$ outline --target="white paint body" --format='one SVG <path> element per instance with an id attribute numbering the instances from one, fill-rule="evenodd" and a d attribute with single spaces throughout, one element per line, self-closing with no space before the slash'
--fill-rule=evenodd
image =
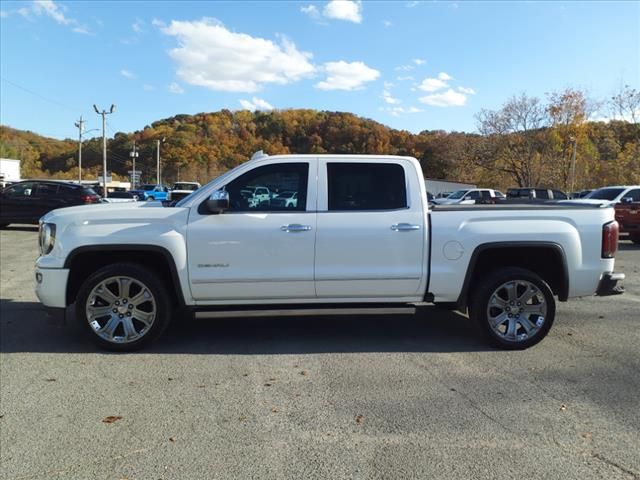
<path id="1" fill-rule="evenodd" d="M 56 286 L 45 281 L 37 286 L 38 297 L 46 306 L 65 307 L 67 271 L 64 260 L 78 247 L 120 245 L 151 245 L 164 248 L 174 261 L 181 291 L 187 306 L 380 302 L 384 303 L 422 302 L 429 291 L 435 302 L 455 302 L 460 294 L 473 251 L 478 246 L 489 242 L 541 241 L 558 243 L 565 252 L 569 275 L 569 297 L 592 295 L 604 272 L 613 272 L 614 259 L 601 259 L 602 226 L 615 218 L 613 208 L 513 208 L 507 209 L 469 208 L 429 212 L 425 187 L 419 163 L 408 157 L 341 155 L 333 156 L 290 155 L 259 158 L 248 162 L 209 183 L 173 208 L 164 208 L 158 203 L 101 204 L 50 211 L 42 220 L 56 225 L 56 239 L 53 251 L 38 258 L 35 271 L 57 279 Z M 295 211 L 210 214 L 198 207 L 214 192 L 244 173 L 259 166 L 283 162 L 309 162 L 309 172 L 306 212 Z M 393 211 L 329 212 L 327 196 L 327 162 L 395 163 L 405 170 L 408 207 Z M 310 227 L 305 231 L 289 232 L 281 227 L 294 224 Z M 416 227 L 409 231 L 398 231 L 391 228 L 399 223 Z"/>

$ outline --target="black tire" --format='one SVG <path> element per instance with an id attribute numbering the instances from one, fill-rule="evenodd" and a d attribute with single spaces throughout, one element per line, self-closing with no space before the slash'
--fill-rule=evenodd
<path id="1" fill-rule="evenodd" d="M 8 223 L 4 223 L 0 224 L 0 229 L 4 229 L 10 224 Z"/>
<path id="2" fill-rule="evenodd" d="M 117 263 L 102 268 L 87 278 L 80 288 L 76 300 L 76 317 L 83 330 L 93 342 L 103 349 L 122 352 L 139 350 L 149 345 L 158 339 L 168 326 L 173 311 L 167 288 L 154 272 L 140 265 L 132 263 Z M 105 309 L 110 310 L 103 315 L 94 315 L 90 324 L 89 309 Z M 115 304 L 106 299 L 107 292 L 101 295 L 99 288 L 106 286 L 109 295 L 117 299 Z M 147 317 L 151 325 L 146 325 L 141 318 L 137 319 L 136 312 Z M 125 322 L 133 329 L 129 339 L 127 337 Z M 127 280 L 126 294 L 122 290 L 120 280 Z M 116 325 L 109 334 L 106 327 L 108 322 Z M 140 297 L 139 303 L 134 303 L 136 297 Z M 125 301 L 128 297 L 131 300 L 128 305 Z M 116 295 L 114 285 L 118 286 Z M 113 340 L 106 340 L 110 335 Z M 123 318 L 126 314 L 130 319 Z"/>
<path id="3" fill-rule="evenodd" d="M 470 317 L 476 322 L 492 344 L 502 349 L 515 350 L 526 349 L 540 342 L 548 333 L 554 321 L 556 308 L 555 301 L 551 288 L 540 276 L 526 269 L 510 267 L 495 270 L 472 292 L 469 303 Z M 535 295 L 524 303 L 526 295 Z M 508 293 L 514 291 L 513 296 Z"/>
<path id="4" fill-rule="evenodd" d="M 147 201 L 154 201 L 155 199 L 155 197 L 151 196 L 150 195 L 147 199 Z"/>

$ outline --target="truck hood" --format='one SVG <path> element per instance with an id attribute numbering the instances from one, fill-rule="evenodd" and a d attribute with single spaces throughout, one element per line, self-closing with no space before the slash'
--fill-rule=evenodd
<path id="1" fill-rule="evenodd" d="M 41 218 L 43 222 L 67 225 L 71 224 L 80 225 L 116 223 L 120 224 L 145 222 L 143 221 L 155 222 L 165 220 L 170 221 L 184 209 L 180 209 L 163 207 L 160 202 L 117 202 L 86 205 L 70 207 L 53 210 Z"/>

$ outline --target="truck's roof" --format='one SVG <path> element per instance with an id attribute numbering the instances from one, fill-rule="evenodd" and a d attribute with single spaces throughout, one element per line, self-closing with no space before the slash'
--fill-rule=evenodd
<path id="1" fill-rule="evenodd" d="M 608 208 L 611 206 L 604 204 L 594 204 L 581 202 L 563 201 L 547 201 L 543 202 L 519 203 L 486 204 L 474 205 L 447 204 L 443 205 L 433 205 L 429 210 L 436 211 L 467 211 L 490 210 L 529 210 L 552 209 L 587 209 Z"/>

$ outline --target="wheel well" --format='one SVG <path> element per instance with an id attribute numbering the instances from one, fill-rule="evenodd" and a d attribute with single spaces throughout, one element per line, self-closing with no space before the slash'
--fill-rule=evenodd
<path id="1" fill-rule="evenodd" d="M 166 254 L 159 250 L 111 250 L 107 247 L 99 250 L 92 249 L 72 254 L 64 266 L 70 270 L 66 293 L 66 304 L 70 305 L 74 302 L 81 286 L 87 278 L 101 268 L 111 264 L 124 262 L 140 265 L 154 272 L 165 285 L 172 298 L 172 304 L 177 305 L 185 305 L 175 266 Z"/>
<path id="2" fill-rule="evenodd" d="M 473 253 L 458 304 L 466 307 L 471 286 L 476 285 L 492 271 L 504 267 L 519 267 L 532 271 L 541 277 L 550 287 L 552 291 L 560 301 L 566 301 L 568 297 L 569 285 L 568 273 L 564 252 L 560 246 L 555 245 L 525 246 L 494 246 L 480 247 Z"/>

